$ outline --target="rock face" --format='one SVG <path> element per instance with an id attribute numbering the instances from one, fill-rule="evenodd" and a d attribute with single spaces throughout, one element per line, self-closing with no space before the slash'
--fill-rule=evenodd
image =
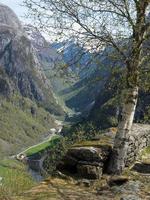
<path id="1" fill-rule="evenodd" d="M 93 106 L 95 101 L 95 97 L 98 95 L 100 90 L 102 89 L 103 81 L 100 80 L 101 84 L 97 82 L 96 85 L 94 81 L 101 72 L 104 77 L 103 69 L 99 73 L 99 68 L 94 61 L 90 64 L 89 64 L 92 59 L 93 55 L 85 49 L 83 48 L 72 39 L 61 42 L 51 43 L 47 41 L 42 35 L 38 29 L 29 24 L 24 26 L 24 29 L 28 36 L 36 51 L 38 58 L 44 69 L 46 75 L 49 79 L 54 90 L 57 95 L 61 100 L 61 104 L 62 102 L 67 111 L 69 107 L 69 118 L 72 117 L 71 121 L 72 120 L 79 117 L 78 115 L 82 114 L 83 116 L 87 116 L 89 112 Z M 93 84 L 87 84 L 91 82 Z"/>
<path id="2" fill-rule="evenodd" d="M 49 109 L 52 113 L 57 114 L 64 113 L 60 107 L 56 102 L 50 83 L 43 72 L 43 71 L 37 57 L 34 49 L 31 43 L 23 29 L 19 20 L 11 9 L 4 5 L 0 4 L 0 69 L 4 71 L 13 84 L 12 85 L 12 90 L 20 92 L 22 96 L 27 97 L 40 103 Z"/>
<path id="3" fill-rule="evenodd" d="M 6 75 L 1 69 L 0 72 L 0 94 L 6 97 L 9 97 L 12 92 L 11 87 L 12 89 L 11 84 L 8 77 L 6 77 Z"/>
<path id="4" fill-rule="evenodd" d="M 130 136 L 129 137 L 129 146 L 127 155 L 127 159 L 126 166 L 128 166 L 134 162 L 139 152 L 143 149 L 148 146 L 150 146 L 150 125 L 138 124 L 134 124 L 132 128 L 132 131 Z"/>
<path id="5" fill-rule="evenodd" d="M 64 63 L 63 59 L 60 53 L 59 53 L 51 46 L 50 42 L 48 42 L 37 28 L 29 24 L 28 25 L 24 25 L 24 30 L 27 35 L 28 38 L 31 42 L 35 50 L 36 55 L 44 72 L 46 76 L 49 80 L 52 86 L 52 87 L 56 94 L 62 90 L 63 90 L 66 88 L 66 84 L 63 82 L 70 82 L 68 78 L 72 76 L 69 74 L 67 69 L 64 73 L 63 69 L 62 71 L 62 67 Z"/>
<path id="6" fill-rule="evenodd" d="M 83 164 L 84 165 L 78 164 L 77 169 L 78 174 L 82 177 L 90 179 L 97 179 L 101 178 L 102 174 L 102 167 L 90 165 L 91 164 L 87 165 Z"/>
<path id="7" fill-rule="evenodd" d="M 107 165 L 110 155 L 111 157 L 111 152 L 115 135 L 114 133 L 105 133 L 100 136 L 99 141 L 94 141 L 97 143 L 91 142 L 91 144 L 88 142 L 84 144 L 78 144 L 74 147 L 70 148 L 67 153 L 64 157 L 62 162 L 60 166 L 58 166 L 58 169 L 62 170 L 63 169 L 76 173 L 81 177 L 85 178 L 94 179 L 101 178 L 103 172 L 107 170 Z M 134 124 L 129 138 L 129 147 L 127 157 L 126 166 L 133 164 L 139 153 L 145 147 L 150 145 L 150 125 Z M 149 164 L 146 164 L 142 166 L 148 171 L 149 173 Z M 141 166 L 137 165 L 134 167 L 138 168 Z"/>
<path id="8" fill-rule="evenodd" d="M 109 154 L 111 150 L 111 146 L 106 144 L 107 145 L 102 145 L 98 147 L 96 146 L 94 146 L 74 147 L 68 150 L 68 151 L 63 160 L 63 168 L 66 168 L 68 171 L 76 173 L 81 177 L 91 179 L 97 179 L 101 178 L 103 170 L 104 164 L 107 161 L 108 157 Z"/>

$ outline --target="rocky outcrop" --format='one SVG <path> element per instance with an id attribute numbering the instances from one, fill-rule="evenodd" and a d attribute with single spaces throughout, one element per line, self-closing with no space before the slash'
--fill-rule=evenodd
<path id="1" fill-rule="evenodd" d="M 80 164 L 80 162 L 77 166 L 77 171 L 80 177 L 91 179 L 97 179 L 101 178 L 102 174 L 102 166 L 98 166 L 92 165 L 89 163 L 88 165 L 84 164 Z"/>
<path id="2" fill-rule="evenodd" d="M 134 162 L 137 157 L 137 156 L 141 150 L 148 146 L 150 146 L 150 125 L 138 124 L 134 124 L 132 128 L 132 131 L 130 136 L 129 137 L 129 146 L 127 154 L 127 159 L 126 166 L 128 166 Z"/>
<path id="3" fill-rule="evenodd" d="M 137 160 L 134 164 L 131 169 L 133 170 L 131 171 L 135 171 L 143 174 L 148 175 L 150 174 L 150 144 L 148 147 L 144 148 L 144 150 L 140 152 L 140 153 Z"/>
<path id="4" fill-rule="evenodd" d="M 58 167 L 58 169 L 63 170 L 67 170 L 71 172 L 77 173 L 80 177 L 85 178 L 94 179 L 101 178 L 102 174 L 107 170 L 107 166 L 111 153 L 115 136 L 115 134 L 110 132 L 111 133 L 106 133 L 101 135 L 98 141 L 86 141 L 88 142 L 78 144 L 74 147 L 70 148 L 64 157 L 62 162 Z M 136 159 L 140 151 L 145 147 L 150 145 L 150 125 L 134 124 L 129 138 L 129 146 L 128 150 L 126 166 L 130 166 Z"/>
<path id="5" fill-rule="evenodd" d="M 6 97 L 9 97 L 12 93 L 12 85 L 9 80 L 9 79 L 4 72 L 5 71 L 0 70 L 0 95 L 2 95 Z M 0 68 L 1 70 L 1 66 Z"/>
<path id="6" fill-rule="evenodd" d="M 0 65 L 0 69 L 4 71 L 8 77 L 13 83 L 13 90 L 20 92 L 21 96 L 27 97 L 38 102 L 50 110 L 54 114 L 63 114 L 63 110 L 61 108 L 58 104 L 53 92 L 49 81 L 46 77 L 44 73 L 40 63 L 38 60 L 35 50 L 22 27 L 20 21 L 11 9 L 4 5 L 0 4 Z"/>
<path id="7" fill-rule="evenodd" d="M 107 141 L 106 143 L 103 143 L 104 139 L 106 142 L 106 137 L 109 141 L 109 138 L 104 135 L 103 135 L 99 141 L 93 141 L 90 145 L 88 142 L 83 144 L 78 144 L 77 146 L 70 148 L 64 157 L 62 162 L 58 167 L 59 170 L 63 170 L 64 169 L 72 173 L 77 173 L 80 177 L 84 178 L 93 179 L 97 179 L 101 178 L 103 171 L 104 166 L 112 149 L 112 145 Z"/>
<path id="8" fill-rule="evenodd" d="M 67 163 L 67 160 L 70 159 L 75 161 L 76 159 L 76 163 L 74 162 L 77 172 L 80 176 L 85 178 L 94 179 L 101 178 L 102 172 L 102 170 L 104 166 L 105 161 L 106 161 L 111 150 L 111 147 L 106 145 L 98 148 L 96 147 L 79 147 L 71 148 L 68 152 L 65 158 L 64 157 L 64 162 Z"/>

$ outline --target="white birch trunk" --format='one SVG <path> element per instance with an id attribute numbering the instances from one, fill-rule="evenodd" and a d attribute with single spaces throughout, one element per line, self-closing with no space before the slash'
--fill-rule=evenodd
<path id="1" fill-rule="evenodd" d="M 128 91 L 127 98 L 124 105 L 120 122 L 119 121 L 118 129 L 114 143 L 114 146 L 113 151 L 111 156 L 110 161 L 108 168 L 108 172 L 111 173 L 117 174 L 121 174 L 125 166 L 126 162 L 128 146 L 129 137 L 133 122 L 135 111 L 137 103 L 138 93 L 138 87 L 134 87 L 136 88 L 130 89 Z"/>

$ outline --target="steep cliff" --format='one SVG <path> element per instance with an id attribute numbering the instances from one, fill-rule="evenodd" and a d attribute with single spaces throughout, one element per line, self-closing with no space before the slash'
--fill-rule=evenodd
<path id="1" fill-rule="evenodd" d="M 49 80 L 48 80 L 43 72 L 43 68 L 41 68 L 41 65 L 37 58 L 35 50 L 23 29 L 17 17 L 10 8 L 6 6 L 1 4 L 0 7 L 0 64 L 1 66 L 13 83 L 15 90 L 19 91 L 22 96 L 27 97 L 33 100 L 35 100 L 50 111 L 50 112 L 54 114 L 59 115 L 63 114 L 63 110 L 61 108 L 57 103 L 57 101 L 52 91 L 51 85 Z"/>

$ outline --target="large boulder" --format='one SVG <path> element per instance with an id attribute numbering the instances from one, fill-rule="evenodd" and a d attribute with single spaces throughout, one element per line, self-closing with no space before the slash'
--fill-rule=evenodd
<path id="1" fill-rule="evenodd" d="M 68 151 L 64 157 L 62 162 L 61 163 L 58 167 L 59 170 L 64 170 L 64 169 L 71 172 L 72 173 L 77 173 L 79 177 L 90 179 L 97 179 L 101 178 L 103 170 L 104 164 L 106 163 L 111 150 L 112 150 L 112 146 L 108 144 L 98 145 L 99 141 L 95 141 L 89 146 L 78 146 L 78 145 L 71 148 Z M 95 142 L 95 146 L 94 144 Z"/>
<path id="2" fill-rule="evenodd" d="M 80 177 L 84 178 L 93 179 L 97 179 L 101 178 L 102 174 L 102 168 L 101 166 L 85 165 L 78 164 L 77 167 L 77 171 Z"/>
<path id="3" fill-rule="evenodd" d="M 71 148 L 68 151 L 64 157 L 62 163 L 57 167 L 62 170 L 65 169 L 69 171 L 77 173 L 81 177 L 93 179 L 100 178 L 103 172 L 107 170 L 107 165 L 109 161 L 111 154 L 115 136 L 115 133 L 111 132 L 113 133 L 108 132 L 110 133 L 105 133 L 100 136 L 95 141 L 87 141 L 76 144 Z M 150 125 L 136 124 L 134 124 L 131 131 L 128 142 L 129 142 L 127 156 L 126 166 L 133 164 L 139 153 L 144 148 L 150 144 Z M 148 173 L 150 169 L 148 164 L 144 164 L 143 169 Z"/>
<path id="4" fill-rule="evenodd" d="M 109 146 L 105 146 L 105 148 L 100 147 L 102 148 L 92 147 L 93 146 L 89 147 L 74 147 L 68 150 L 66 157 L 72 157 L 79 161 L 85 161 L 93 163 L 93 162 L 97 162 L 99 163 L 107 159 L 107 157 L 110 151 L 110 147 Z"/>

